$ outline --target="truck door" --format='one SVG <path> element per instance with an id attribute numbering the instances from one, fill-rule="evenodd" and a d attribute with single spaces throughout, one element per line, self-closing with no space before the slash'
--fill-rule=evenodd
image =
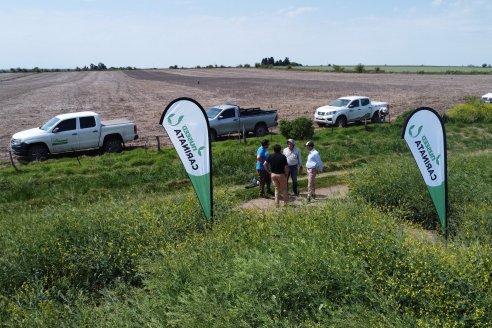
<path id="1" fill-rule="evenodd" d="M 78 134 L 79 140 L 79 148 L 82 149 L 95 148 L 99 146 L 100 132 L 100 127 L 96 126 L 96 120 L 94 116 L 79 117 L 79 130 Z"/>
<path id="2" fill-rule="evenodd" d="M 361 116 L 362 116 L 361 112 L 360 101 L 359 99 L 354 99 L 348 106 L 348 120 L 351 121 L 356 120 Z"/>
<path id="3" fill-rule="evenodd" d="M 72 151 L 79 149 L 77 128 L 76 123 L 76 118 L 71 118 L 59 122 L 53 129 L 51 139 L 53 150 L 54 153 Z"/>
<path id="4" fill-rule="evenodd" d="M 370 119 L 373 107 L 369 99 L 370 98 L 362 98 L 361 100 L 360 98 L 361 111 L 362 117 L 365 119 Z"/>
<path id="5" fill-rule="evenodd" d="M 239 118 L 236 114 L 236 108 L 230 108 L 223 110 L 219 117 L 220 123 L 220 132 L 218 131 L 221 134 L 234 133 L 238 132 Z"/>

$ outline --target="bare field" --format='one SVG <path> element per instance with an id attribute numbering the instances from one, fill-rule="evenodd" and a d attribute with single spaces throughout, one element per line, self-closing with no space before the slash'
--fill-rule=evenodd
<path id="1" fill-rule="evenodd" d="M 154 70 L 36 73 L 0 73 L 0 161 L 8 160 L 8 146 L 12 133 L 40 125 L 56 114 L 86 110 L 96 111 L 105 119 L 126 117 L 137 121 L 141 143 L 148 138 L 150 144 L 155 142 L 155 136 L 165 137 L 164 129 L 158 124 L 161 114 L 168 103 L 177 97 L 191 97 L 206 107 L 232 101 L 244 107 L 256 106 L 278 109 L 280 119 L 289 119 L 301 116 L 312 117 L 316 108 L 339 96 L 352 95 L 366 95 L 377 101 L 389 101 L 392 119 L 404 111 L 423 106 L 429 106 L 442 113 L 464 100 L 465 96 L 479 96 L 492 89 L 492 75 L 434 75 L 400 74 L 360 74 L 262 70 L 253 69 L 218 69 Z"/>

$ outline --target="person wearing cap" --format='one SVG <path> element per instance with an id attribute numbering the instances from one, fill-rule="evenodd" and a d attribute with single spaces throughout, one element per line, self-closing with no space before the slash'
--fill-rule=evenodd
<path id="1" fill-rule="evenodd" d="M 264 163 L 264 167 L 267 172 L 271 174 L 271 177 L 275 187 L 275 204 L 279 206 L 280 196 L 283 200 L 285 206 L 288 202 L 287 183 L 288 167 L 287 160 L 286 156 L 281 153 L 282 148 L 278 143 L 274 147 L 274 154 L 270 155 Z"/>
<path id="2" fill-rule="evenodd" d="M 287 139 L 287 147 L 283 150 L 283 154 L 286 156 L 289 170 L 287 178 L 287 184 L 290 176 L 292 180 L 292 186 L 294 195 L 299 196 L 298 189 L 298 183 L 297 179 L 298 175 L 298 167 L 300 172 L 302 169 L 302 159 L 301 154 L 299 150 L 295 145 L 294 139 Z"/>
<path id="3" fill-rule="evenodd" d="M 306 167 L 308 178 L 308 202 L 312 198 L 316 198 L 315 191 L 315 178 L 318 172 L 321 173 L 323 170 L 323 164 L 321 160 L 320 156 L 318 152 L 314 147 L 314 143 L 312 141 L 308 141 L 305 146 L 309 152 L 306 163 Z"/>
<path id="4" fill-rule="evenodd" d="M 257 151 L 257 157 L 256 168 L 259 178 L 259 185 L 260 189 L 259 196 L 262 197 L 266 197 L 265 192 L 265 183 L 267 186 L 267 193 L 273 196 L 273 192 L 271 189 L 271 177 L 269 173 L 265 169 L 264 164 L 268 157 L 268 151 L 269 141 L 265 138 L 261 143 L 261 145 Z"/>

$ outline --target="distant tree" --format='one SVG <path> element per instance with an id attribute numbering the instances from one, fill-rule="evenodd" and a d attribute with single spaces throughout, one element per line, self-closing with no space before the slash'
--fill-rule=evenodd
<path id="1" fill-rule="evenodd" d="M 344 67 L 337 65 L 334 64 L 333 66 L 333 70 L 336 72 L 342 72 L 346 69 Z"/>
<path id="2" fill-rule="evenodd" d="M 90 67 L 90 70 L 96 70 L 97 68 L 97 66 L 92 63 L 91 63 L 89 67 Z"/>
<path id="3" fill-rule="evenodd" d="M 487 65 L 485 62 L 483 65 L 482 63 L 482 68 L 486 68 L 487 66 Z"/>
<path id="4" fill-rule="evenodd" d="M 105 64 L 101 62 L 99 64 L 98 62 L 97 69 L 100 70 L 106 70 L 107 68 Z"/>
<path id="5" fill-rule="evenodd" d="M 362 64 L 360 63 L 356 65 L 355 70 L 358 73 L 364 73 L 365 71 L 365 66 Z"/>
<path id="6" fill-rule="evenodd" d="M 273 66 L 301 66 L 303 65 L 298 63 L 292 62 L 290 61 L 289 57 L 285 57 L 283 61 L 282 59 L 275 60 L 274 57 L 266 57 L 262 59 L 260 63 L 255 63 L 255 67 L 265 67 L 270 68 Z"/>

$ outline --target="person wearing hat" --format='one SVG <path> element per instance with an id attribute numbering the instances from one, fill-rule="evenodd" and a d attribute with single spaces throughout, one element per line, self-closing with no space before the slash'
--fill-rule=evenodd
<path id="1" fill-rule="evenodd" d="M 266 197 L 265 192 L 265 183 L 267 186 L 267 193 L 273 196 L 273 192 L 271 189 L 271 177 L 269 173 L 265 169 L 264 164 L 268 157 L 268 153 L 269 141 L 265 138 L 261 143 L 261 145 L 257 151 L 257 157 L 256 168 L 259 178 L 259 185 L 260 189 L 259 196 L 262 197 Z"/>
<path id="2" fill-rule="evenodd" d="M 302 169 L 302 161 L 301 154 L 299 150 L 295 145 L 294 139 L 287 139 L 287 147 L 283 149 L 283 154 L 287 157 L 288 168 L 287 185 L 289 177 L 293 178 L 292 179 L 292 186 L 294 195 L 299 196 L 298 187 L 298 183 L 297 179 L 298 173 L 298 167 L 300 172 Z"/>
<path id="3" fill-rule="evenodd" d="M 308 202 L 312 198 L 316 198 L 315 191 L 315 178 L 318 172 L 321 173 L 323 170 L 323 164 L 321 160 L 320 156 L 318 152 L 314 147 L 314 143 L 312 141 L 308 141 L 305 146 L 309 152 L 306 163 L 306 167 L 308 178 Z"/>

